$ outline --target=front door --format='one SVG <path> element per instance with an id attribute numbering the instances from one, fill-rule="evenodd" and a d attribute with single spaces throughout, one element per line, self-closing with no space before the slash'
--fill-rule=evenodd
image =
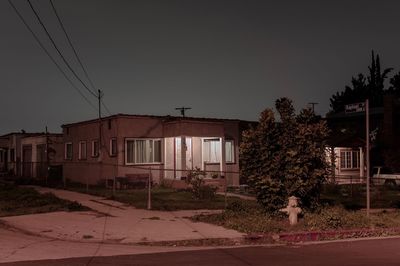
<path id="1" fill-rule="evenodd" d="M 192 138 L 190 137 L 178 137 L 176 138 L 175 139 L 175 160 L 176 178 L 181 179 L 181 177 L 186 177 L 187 175 L 187 171 L 193 169 L 192 150 Z"/>

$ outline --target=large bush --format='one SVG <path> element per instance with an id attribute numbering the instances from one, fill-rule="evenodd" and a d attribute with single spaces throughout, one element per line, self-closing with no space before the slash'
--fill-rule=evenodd
<path id="1" fill-rule="evenodd" d="M 318 204 L 318 200 L 322 183 L 327 176 L 330 170 L 329 164 L 327 163 L 325 150 L 328 131 L 326 124 L 309 109 L 304 109 L 296 116 L 292 101 L 286 98 L 276 100 L 276 108 L 281 122 L 276 122 L 274 113 L 271 109 L 267 109 L 261 113 L 259 124 L 255 127 L 244 132 L 243 139 L 240 149 L 241 167 L 241 175 L 256 191 L 258 200 L 268 212 L 275 212 L 286 205 L 289 196 L 296 196 L 300 198 L 302 207 L 315 208 Z"/>

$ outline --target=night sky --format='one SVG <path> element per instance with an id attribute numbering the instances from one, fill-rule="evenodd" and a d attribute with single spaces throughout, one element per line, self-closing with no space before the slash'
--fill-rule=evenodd
<path id="1" fill-rule="evenodd" d="M 297 108 L 305 107 L 310 102 L 318 102 L 316 112 L 324 116 L 329 109 L 329 97 L 349 83 L 352 76 L 362 72 L 366 73 L 372 48 L 380 54 L 382 67 L 394 67 L 397 73 L 400 69 L 400 15 L 400 1 L 225 1 L 188 0 L 176 1 L 168 0 L 116 1 L 52 0 L 79 55 L 96 87 L 105 91 L 104 102 L 112 113 L 146 114 L 151 115 L 180 115 L 174 107 L 187 106 L 192 108 L 186 115 L 198 117 L 209 117 L 257 120 L 260 112 L 267 107 L 272 107 L 276 98 L 285 96 L 293 99 Z M 98 112 L 84 100 L 66 80 L 36 42 L 7 1 L 3 0 L 0 4 L 0 52 L 0 134 L 23 129 L 29 132 L 44 131 L 46 124 L 52 132 L 60 132 L 60 124 L 95 118 Z M 31 0 L 62 52 L 85 83 L 89 84 L 75 59 L 52 10 L 49 0 Z M 62 63 L 25 0 L 11 0 L 60 64 Z M 85 90 L 63 65 L 67 74 L 95 106 L 97 100 Z"/>

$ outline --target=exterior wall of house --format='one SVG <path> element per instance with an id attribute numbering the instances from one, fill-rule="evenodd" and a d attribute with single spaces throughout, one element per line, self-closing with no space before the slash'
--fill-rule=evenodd
<path id="1" fill-rule="evenodd" d="M 186 165 L 185 169 L 190 170 L 195 167 L 205 169 L 202 160 L 202 138 L 208 137 L 233 140 L 235 144 L 235 162 L 228 164 L 217 164 L 216 171 L 221 171 L 239 172 L 238 160 L 239 122 L 234 120 L 226 122 L 222 120 L 193 119 L 145 116 L 118 115 L 104 118 L 101 127 L 102 132 L 101 157 L 92 157 L 91 141 L 99 139 L 99 122 L 95 120 L 82 122 L 63 126 L 63 144 L 72 143 L 72 159 L 64 159 L 64 177 L 73 181 L 91 184 L 96 184 L 101 180 L 138 174 L 149 174 L 151 169 L 151 174 L 154 182 L 158 183 L 165 178 L 170 180 L 180 178 L 188 173 L 178 171 L 177 160 Z M 146 139 L 161 140 L 161 162 L 153 163 L 127 164 L 127 141 L 134 141 L 138 139 Z M 79 141 L 87 141 L 87 159 L 79 159 Z M 190 150 L 177 150 L 176 143 L 183 140 L 191 143 Z M 229 184 L 239 185 L 239 174 L 227 173 Z M 109 155 L 110 141 L 114 137 L 117 142 L 117 154 L 112 156 Z"/>
<path id="2" fill-rule="evenodd" d="M 47 174 L 47 167 L 48 169 L 47 161 L 46 146 L 48 142 L 49 148 L 49 156 L 48 161 L 49 165 L 58 165 L 62 163 L 63 157 L 63 151 L 62 135 L 58 134 L 49 134 L 48 136 L 44 135 L 30 136 L 21 138 L 20 142 L 21 147 L 20 149 L 22 153 L 21 160 L 21 173 L 26 177 L 45 178 Z"/>

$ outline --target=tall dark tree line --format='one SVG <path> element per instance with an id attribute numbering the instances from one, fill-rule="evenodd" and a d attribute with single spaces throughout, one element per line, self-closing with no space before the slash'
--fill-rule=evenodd
<path id="1" fill-rule="evenodd" d="M 361 73 L 359 73 L 356 77 L 352 77 L 351 84 L 350 86 L 345 86 L 345 90 L 337 93 L 332 96 L 330 100 L 331 112 L 336 113 L 341 112 L 345 110 L 345 105 L 365 101 L 363 100 L 369 99 L 371 107 L 376 107 L 383 106 L 383 95 L 386 93 L 391 93 L 400 95 L 400 72 L 393 76 L 390 80 L 390 87 L 385 90 L 385 82 L 393 69 L 394 68 L 386 68 L 382 70 L 379 54 L 375 55 L 374 51 L 371 52 L 371 64 L 368 68 L 369 72 L 367 76 Z"/>

